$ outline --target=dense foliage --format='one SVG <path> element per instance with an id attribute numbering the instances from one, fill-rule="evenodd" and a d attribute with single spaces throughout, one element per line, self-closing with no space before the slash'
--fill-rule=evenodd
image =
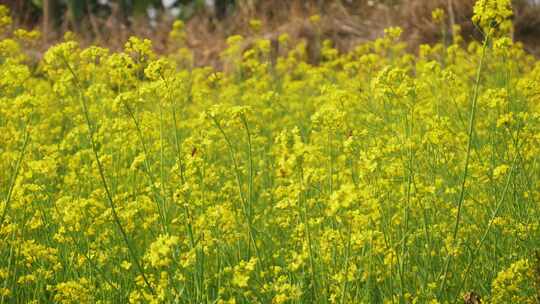
<path id="1" fill-rule="evenodd" d="M 327 41 L 322 42 L 320 66 L 307 64 L 305 44 L 289 45 L 287 35 L 280 36 L 278 47 L 260 37 L 248 46 L 241 36 L 230 37 L 222 59 L 227 69 L 193 68 L 189 50 L 183 47 L 183 23 L 177 21 L 169 37 L 176 46 L 168 56 L 156 56 L 149 41 L 131 37 L 120 54 L 94 46 L 83 49 L 68 34 L 64 42 L 51 47 L 36 66 L 25 54 L 39 33 L 10 29 L 7 9 L 0 8 L 0 148 L 0 302 L 5 303 L 445 303 L 477 303 L 537 303 L 540 292 L 540 257 L 536 257 L 540 242 L 540 63 L 509 38 L 511 8 L 506 0 L 480 0 L 475 7 L 475 21 L 484 33 L 484 41 L 465 45 L 456 27 L 450 44 L 423 45 L 417 55 L 407 53 L 398 28 L 389 28 L 383 37 L 342 55 Z M 434 20 L 445 19 L 443 10 L 434 11 Z"/>

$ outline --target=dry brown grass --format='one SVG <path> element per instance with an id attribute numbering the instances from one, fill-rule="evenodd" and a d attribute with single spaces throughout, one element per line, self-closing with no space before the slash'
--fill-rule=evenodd
<path id="1" fill-rule="evenodd" d="M 346 51 L 361 43 L 381 36 L 385 27 L 400 26 L 404 28 L 404 37 L 413 52 L 419 44 L 440 41 L 442 37 L 441 27 L 431 21 L 431 10 L 440 7 L 448 13 L 447 27 L 449 31 L 451 19 L 462 27 L 465 39 L 479 39 L 479 34 L 470 21 L 474 0 L 390 0 L 378 1 L 358 0 L 354 1 L 320 0 L 305 1 L 301 0 L 280 1 L 260 0 L 239 7 L 231 14 L 218 21 L 210 12 L 201 12 L 186 22 L 187 46 L 193 50 L 196 65 L 219 65 L 219 55 L 226 46 L 225 39 L 232 34 L 238 34 L 248 37 L 263 37 L 276 40 L 280 33 L 288 33 L 293 41 L 305 40 L 310 52 L 311 61 L 316 62 L 318 45 L 321 39 L 331 39 L 339 50 Z M 96 43 L 118 51 L 130 35 L 135 35 L 152 39 L 157 52 L 165 52 L 167 48 L 167 36 L 172 20 L 164 18 L 152 26 L 146 18 L 131 19 L 128 26 L 120 20 L 120 13 L 115 9 L 107 19 L 92 16 L 83 22 L 85 28 L 78 33 L 84 44 Z M 515 7 L 515 39 L 524 42 L 526 49 L 532 53 L 540 54 L 540 7 L 527 6 L 520 2 Z M 251 19 L 259 19 L 264 23 L 261 32 L 256 35 L 250 30 L 248 24 Z M 56 35 L 52 35 L 42 48 L 59 40 L 62 32 L 69 29 L 69 24 L 64 23 Z M 307 20 L 314 14 L 319 14 L 322 19 L 317 26 Z"/>
<path id="2" fill-rule="evenodd" d="M 393 0 L 373 1 L 379 4 L 369 5 L 367 1 L 350 1 L 353 5 L 345 1 L 308 1 L 293 0 L 289 1 L 259 1 L 256 6 L 238 10 L 232 15 L 217 23 L 210 21 L 210 17 L 202 15 L 190 20 L 187 24 L 189 43 L 194 49 L 199 63 L 212 62 L 225 46 L 225 38 L 232 34 L 241 34 L 245 36 L 252 36 L 248 26 L 249 20 L 255 18 L 262 20 L 264 25 L 261 36 L 272 39 L 285 32 L 289 34 L 293 40 L 305 40 L 309 49 L 316 49 L 317 35 L 322 39 L 331 39 L 339 50 L 346 51 L 361 43 L 381 36 L 385 27 L 400 26 L 404 28 L 404 37 L 413 52 L 421 43 L 433 43 L 442 39 L 441 27 L 431 21 L 431 12 L 436 8 L 442 8 L 448 13 L 447 30 L 450 31 L 450 19 L 461 26 L 465 40 L 480 39 L 480 34 L 470 21 L 474 0 L 403 0 L 399 5 L 380 4 L 384 2 L 389 3 Z M 530 53 L 540 54 L 540 8 L 517 3 L 515 7 L 515 39 L 523 42 Z M 318 14 L 322 17 L 320 24 L 315 25 L 308 21 L 309 15 Z"/>

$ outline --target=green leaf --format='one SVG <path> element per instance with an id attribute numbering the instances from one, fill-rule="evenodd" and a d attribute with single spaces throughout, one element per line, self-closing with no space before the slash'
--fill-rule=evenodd
<path id="1" fill-rule="evenodd" d="M 72 19 L 73 24 L 79 24 L 82 18 L 85 14 L 86 0 L 69 0 L 67 1 L 69 12 L 70 10 L 70 16 Z"/>
<path id="2" fill-rule="evenodd" d="M 42 9 L 43 7 L 43 1 L 41 0 L 32 0 L 31 3 L 38 8 Z"/>

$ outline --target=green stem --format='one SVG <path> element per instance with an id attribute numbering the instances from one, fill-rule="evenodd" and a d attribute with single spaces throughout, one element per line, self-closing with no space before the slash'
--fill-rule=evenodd
<path id="1" fill-rule="evenodd" d="M 145 156 L 144 160 L 145 172 L 149 180 L 150 186 L 154 194 L 158 211 L 160 218 L 162 228 L 162 232 L 167 233 L 168 229 L 167 228 L 166 222 L 162 205 L 160 205 L 159 200 L 161 200 L 163 205 L 164 200 L 162 194 L 158 193 L 156 189 L 154 176 L 152 174 L 150 165 L 148 160 L 149 156 L 148 149 L 145 143 L 144 137 L 139 123 L 129 105 L 124 102 L 122 102 L 128 114 L 134 123 L 137 131 L 137 136 L 140 142 Z"/>
<path id="2" fill-rule="evenodd" d="M 0 232 L 3 225 L 6 216 L 10 207 L 11 198 L 13 193 L 13 188 L 14 190 L 16 180 L 18 176 L 20 170 L 20 166 L 24 157 L 24 156 L 29 139 L 29 134 L 28 130 L 25 130 L 25 134 L 24 139 L 23 146 L 20 153 L 16 163 L 15 170 L 15 171 L 11 179 L 9 189 L 7 194 L 6 201 L 4 209 L 0 218 Z"/>
<path id="3" fill-rule="evenodd" d="M 483 67 L 487 48 L 490 36 L 489 35 L 485 37 L 482 49 L 479 65 L 477 70 L 475 83 L 471 107 L 471 111 L 469 120 L 468 137 L 467 150 L 462 180 L 458 202 L 458 206 L 455 223 L 453 228 L 451 248 L 455 247 L 460 226 L 463 203 L 465 194 L 466 183 L 468 175 L 468 170 L 471 152 L 476 114 L 480 83 L 481 74 Z M 446 261 L 439 291 L 439 298 L 444 290 L 447 279 L 449 269 L 452 259 L 452 254 L 450 253 L 447 258 Z"/>
<path id="4" fill-rule="evenodd" d="M 75 83 L 80 95 L 80 99 L 83 110 L 83 114 L 88 128 L 89 136 L 90 141 L 98 169 L 103 188 L 104 188 L 114 221 L 123 239 L 134 262 L 146 285 L 152 294 L 156 294 L 148 279 L 147 278 L 139 259 L 129 239 L 125 230 L 122 225 L 116 210 L 116 206 L 114 202 L 108 185 L 106 181 L 104 170 L 100 160 L 96 143 L 94 139 L 94 131 L 90 120 L 88 107 L 87 106 L 86 98 L 83 92 L 82 86 L 76 74 L 65 58 L 62 58 L 67 68 L 73 76 Z"/>
<path id="5" fill-rule="evenodd" d="M 247 208 L 247 204 L 244 192 L 242 189 L 242 184 L 241 180 L 240 173 L 233 148 L 232 144 L 229 139 L 227 135 L 218 121 L 214 116 L 210 116 L 218 129 L 226 141 L 230 156 L 231 160 L 232 160 L 238 188 L 239 194 L 242 204 L 242 209 L 248 225 L 248 243 L 252 242 L 259 262 L 262 262 L 258 247 L 256 243 L 255 238 L 253 231 L 252 224 L 250 221 L 248 212 Z"/>

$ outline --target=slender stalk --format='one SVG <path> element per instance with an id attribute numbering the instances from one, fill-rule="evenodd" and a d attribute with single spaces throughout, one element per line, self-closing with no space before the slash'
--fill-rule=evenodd
<path id="1" fill-rule="evenodd" d="M 28 129 L 27 131 L 25 127 L 25 133 L 23 145 L 16 163 L 15 170 L 15 171 L 11 179 L 9 188 L 6 199 L 5 205 L 1 216 L 0 217 L 0 231 L 2 227 L 6 216 L 10 208 L 10 204 L 12 195 L 16 180 L 18 176 L 20 170 L 20 166 L 24 157 L 29 139 L 29 134 Z"/>
<path id="2" fill-rule="evenodd" d="M 510 185 L 511 178 L 514 173 L 515 168 L 517 160 L 519 154 L 516 153 L 511 167 L 507 177 L 503 191 L 489 221 L 488 225 L 481 238 L 477 246 L 475 247 L 468 265 L 465 272 L 464 278 L 459 287 L 457 294 L 461 294 L 460 293 L 466 283 L 471 268 L 478 254 L 481 247 L 485 241 L 494 222 L 504 201 Z"/>
<path id="3" fill-rule="evenodd" d="M 134 113 L 126 102 L 122 102 L 128 114 L 134 123 L 137 131 L 137 135 L 142 146 L 145 158 L 144 159 L 145 172 L 149 180 L 150 186 L 154 194 L 158 211 L 160 218 L 163 233 L 167 233 L 168 229 L 164 213 L 164 207 L 162 206 L 164 199 L 162 194 L 157 192 L 155 184 L 155 180 L 152 174 L 150 165 L 148 161 L 149 155 L 148 148 L 147 148 L 139 121 L 136 118 Z M 161 200 L 162 204 L 157 201 Z"/>
<path id="4" fill-rule="evenodd" d="M 14 246 L 9 246 L 9 254 L 7 260 L 8 261 L 7 270 L 8 274 L 13 272 L 12 271 L 12 266 L 14 268 L 16 267 L 16 263 L 14 261 L 14 256 L 16 255 Z M 15 239 L 15 230 L 13 230 L 11 234 L 11 242 L 13 243 Z M 9 281 L 11 280 L 7 279 L 6 279 L 3 284 L 3 288 L 6 289 Z M 4 300 L 5 300 L 5 296 L 3 293 L 0 299 L 0 303 L 5 303 Z M 7 243 L 8 242 L 7 237 L 4 241 Z"/>
<path id="5" fill-rule="evenodd" d="M 174 129 L 175 142 L 175 146 L 179 165 L 180 177 L 182 183 L 186 182 L 185 181 L 184 172 L 184 166 L 182 157 L 181 152 L 181 143 L 179 134 L 178 129 L 177 116 L 175 106 L 173 103 L 172 108 L 172 117 Z"/>
<path id="6" fill-rule="evenodd" d="M 113 198 L 106 180 L 104 171 L 99 155 L 96 143 L 94 139 L 94 131 L 92 127 L 87 104 L 86 97 L 83 92 L 82 85 L 77 75 L 64 57 L 63 59 L 65 65 L 72 75 L 75 83 L 80 95 L 80 99 L 86 124 L 88 128 L 89 136 L 90 141 L 98 169 L 103 188 L 104 188 L 114 221 L 123 239 L 134 262 L 146 285 L 152 294 L 156 294 L 148 279 L 147 278 L 139 259 L 129 239 L 127 234 L 120 221 Z"/>
<path id="7" fill-rule="evenodd" d="M 163 109 L 161 101 L 159 102 L 160 124 L 160 192 L 162 200 L 162 211 L 163 213 L 162 218 L 164 226 L 166 231 L 168 231 L 167 226 L 167 212 L 165 190 L 164 164 L 164 138 Z"/>
<path id="8" fill-rule="evenodd" d="M 245 115 L 242 114 L 240 117 L 245 128 L 248 141 L 248 148 L 249 170 L 248 192 L 247 203 L 247 216 L 250 226 L 252 225 L 253 217 L 253 177 L 254 173 L 253 170 L 252 147 L 251 135 L 249 127 Z"/>
<path id="9" fill-rule="evenodd" d="M 345 279 L 343 283 L 342 290 L 341 304 L 345 304 L 346 302 L 346 295 L 348 284 L 347 285 L 348 279 L 349 264 L 351 247 L 352 226 L 352 218 L 351 218 L 348 226 L 347 233 L 347 246 L 345 260 Z"/>
<path id="10" fill-rule="evenodd" d="M 176 112 L 176 104 L 175 100 L 171 95 L 171 91 L 169 83 L 163 74 L 160 73 L 160 78 L 164 83 L 169 94 L 168 97 L 171 103 L 171 108 L 174 131 L 175 147 L 179 163 L 180 177 L 183 184 L 185 182 L 184 171 L 184 167 L 182 158 L 181 153 L 181 145 L 180 138 L 178 132 L 178 126 Z M 160 105 L 160 116 L 162 119 L 162 113 L 161 102 Z M 160 125 L 161 129 L 162 127 L 161 123 Z"/>
<path id="11" fill-rule="evenodd" d="M 299 182 L 301 186 L 301 190 L 299 196 L 299 203 L 303 206 L 299 206 L 299 213 L 303 220 L 304 224 L 304 228 L 307 239 L 308 247 L 309 258 L 311 279 L 312 281 L 313 295 L 312 293 L 313 298 L 312 301 L 315 302 L 318 300 L 318 283 L 316 279 L 315 272 L 315 259 L 313 251 L 311 232 L 309 228 L 309 219 L 308 215 L 307 202 L 305 196 L 304 174 L 303 169 L 300 165 L 299 172 L 300 170 Z M 301 215 L 303 210 L 303 216 Z"/>
<path id="12" fill-rule="evenodd" d="M 69 236 L 79 251 L 90 265 L 90 267 L 94 269 L 109 286 L 112 289 L 120 295 L 120 289 L 115 285 L 113 283 L 107 276 L 104 272 L 97 264 L 89 255 L 83 248 L 83 247 L 76 237 L 74 232 L 67 231 Z M 66 226 L 66 224 L 61 216 L 59 216 L 58 219 L 62 226 Z M 53 203 L 53 205 L 57 213 L 60 214 L 60 210 L 58 209 L 57 205 Z"/>
<path id="13" fill-rule="evenodd" d="M 257 256 L 260 263 L 262 261 L 258 247 L 256 243 L 255 238 L 253 231 L 252 224 L 250 221 L 248 212 L 247 208 L 247 204 L 244 192 L 242 189 L 242 184 L 239 170 L 232 144 L 229 138 L 218 121 L 214 116 L 210 116 L 215 125 L 218 129 L 226 141 L 230 156 L 231 160 L 232 160 L 238 188 L 239 194 L 242 204 L 242 209 L 248 225 L 248 242 L 252 242 Z"/>
<path id="14" fill-rule="evenodd" d="M 462 180 L 458 202 L 458 207 L 454 226 L 452 236 L 452 241 L 451 246 L 454 247 L 457 241 L 457 236 L 459 231 L 464 198 L 470 158 L 472 147 L 474 129 L 479 91 L 481 74 L 483 69 L 484 61 L 490 36 L 486 35 L 484 39 L 479 65 L 477 70 L 471 106 L 471 111 L 469 119 L 468 138 L 467 148 Z M 452 260 L 452 256 L 450 253 L 446 260 L 442 277 L 442 280 L 439 291 L 439 298 L 445 289 L 449 268 Z"/>

